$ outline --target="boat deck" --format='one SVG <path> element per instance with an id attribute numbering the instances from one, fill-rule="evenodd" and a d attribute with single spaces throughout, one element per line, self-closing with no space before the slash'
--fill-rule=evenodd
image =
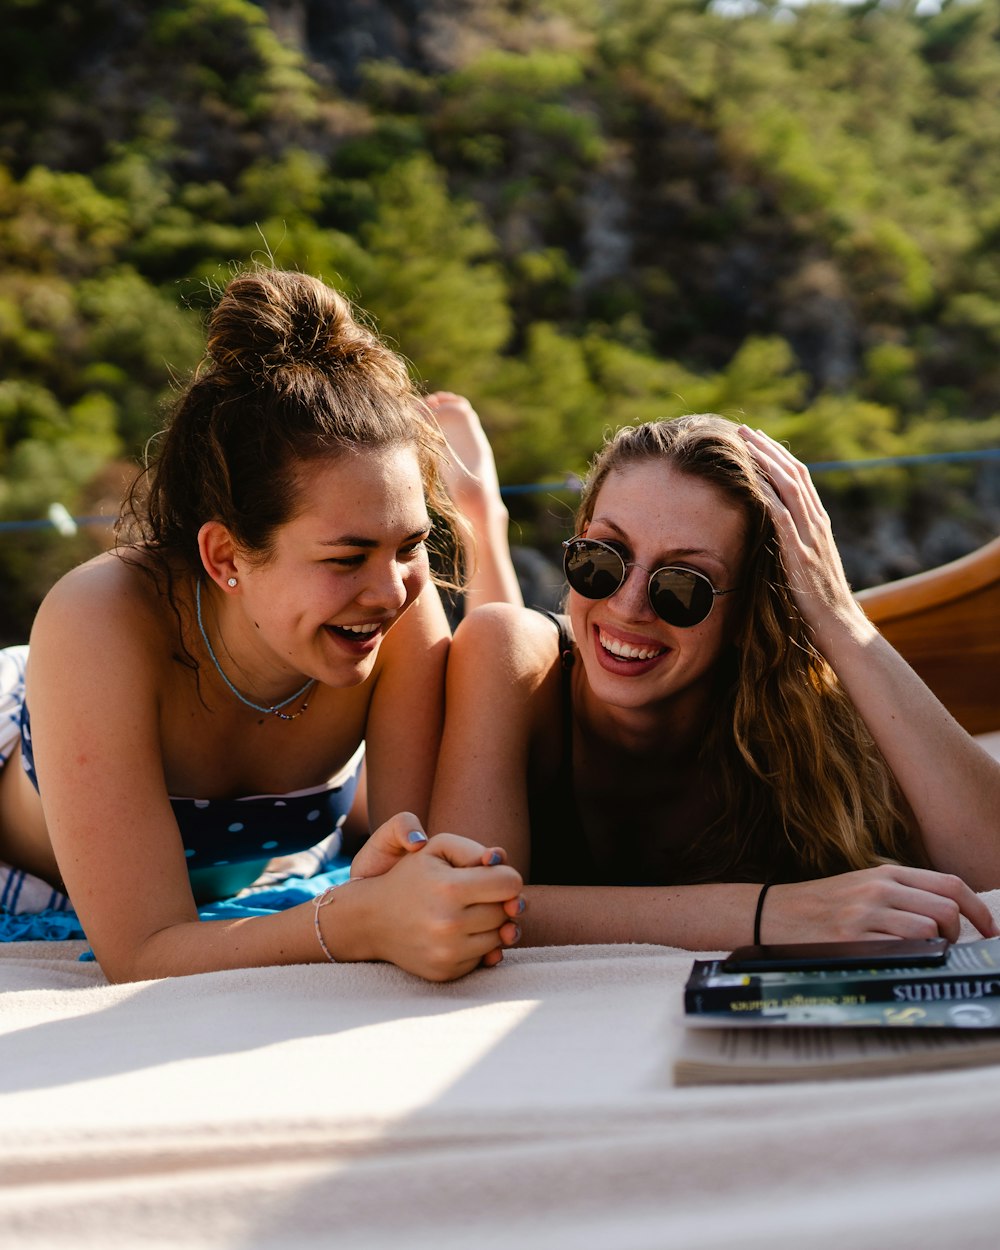
<path id="1" fill-rule="evenodd" d="M 963 726 L 972 734 L 993 736 L 994 744 L 984 738 L 984 744 L 995 753 L 1000 752 L 1000 543 L 1000 537 L 959 560 L 901 580 L 859 592 L 856 597 L 879 630 L 908 661 Z"/>

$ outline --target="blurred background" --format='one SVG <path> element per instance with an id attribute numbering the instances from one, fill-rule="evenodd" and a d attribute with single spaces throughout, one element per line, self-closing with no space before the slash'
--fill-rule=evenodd
<path id="1" fill-rule="evenodd" d="M 175 386 L 198 364 L 204 314 L 234 269 L 258 257 L 324 277 L 370 311 L 428 389 L 454 389 L 471 397 L 492 438 L 526 577 L 570 531 L 574 482 L 606 431 L 628 421 L 712 410 L 764 428 L 813 465 L 856 588 L 952 559 L 1000 532 L 1000 459 L 983 453 L 1000 446 L 1000 6 L 963 0 L 845 4 L 666 0 L 101 0 L 3 0 L 0 57 L 0 643 L 25 641 L 38 600 L 60 572 L 107 544 L 122 487 L 163 418 Z"/>

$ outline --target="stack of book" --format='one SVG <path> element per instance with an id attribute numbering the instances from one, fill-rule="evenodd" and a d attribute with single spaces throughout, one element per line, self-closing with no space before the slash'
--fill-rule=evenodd
<path id="1" fill-rule="evenodd" d="M 893 967 L 745 972 L 727 971 L 724 960 L 696 960 L 684 991 L 685 1032 L 674 1063 L 676 1083 L 749 1082 L 875 1075 L 936 1068 L 964 1067 L 1000 1062 L 1000 942 L 999 938 L 952 944 L 943 963 L 934 967 Z"/>

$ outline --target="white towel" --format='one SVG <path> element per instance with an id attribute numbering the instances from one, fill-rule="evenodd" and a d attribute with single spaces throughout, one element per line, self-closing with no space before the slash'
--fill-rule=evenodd
<path id="1" fill-rule="evenodd" d="M 36 944 L 0 948 L 0 1228 L 17 1248 L 160 1248 L 480 1250 L 544 1247 L 548 1250 L 731 1250 L 735 1247 L 900 1250 L 936 1245 L 996 1250 L 1000 1229 L 1000 1068 L 824 1084 L 678 1089 L 671 1084 L 670 1059 L 680 1026 L 681 989 L 695 953 L 648 946 L 548 948 L 513 952 L 500 965 L 447 985 L 430 985 L 387 965 L 315 965 L 218 973 L 122 986 L 108 985 L 96 965 L 75 962 L 82 943 Z M 1000 891 L 985 897 L 1000 914 Z"/>

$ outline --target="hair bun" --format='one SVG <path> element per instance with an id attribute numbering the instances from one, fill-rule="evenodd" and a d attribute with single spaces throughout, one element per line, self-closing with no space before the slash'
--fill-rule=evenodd
<path id="1" fill-rule="evenodd" d="M 383 370 L 392 355 L 371 331 L 356 322 L 348 299 L 313 277 L 290 271 L 262 269 L 234 277 L 209 319 L 207 348 L 218 380 L 239 381 L 249 377 L 257 381 L 281 371 L 303 366 L 323 370 L 347 365 L 364 366 L 366 356 L 373 354 Z"/>

